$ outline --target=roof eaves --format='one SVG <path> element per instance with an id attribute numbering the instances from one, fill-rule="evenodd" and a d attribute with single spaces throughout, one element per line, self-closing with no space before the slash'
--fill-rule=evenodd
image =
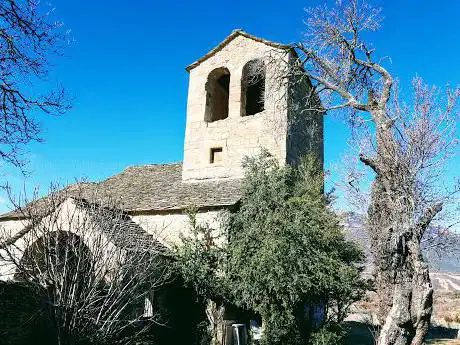
<path id="1" fill-rule="evenodd" d="M 125 210 L 126 214 L 131 216 L 146 215 L 160 214 L 169 213 L 183 213 L 192 207 L 196 208 L 201 211 L 218 210 L 225 208 L 231 207 L 237 204 L 240 199 L 238 198 L 237 200 L 225 202 L 219 202 L 212 205 L 199 205 L 191 204 L 187 206 L 185 205 L 181 205 L 169 207 L 160 207 L 141 209 L 135 209 Z"/>

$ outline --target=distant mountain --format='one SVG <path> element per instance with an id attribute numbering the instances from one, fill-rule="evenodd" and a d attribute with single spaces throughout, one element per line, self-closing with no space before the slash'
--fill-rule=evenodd
<path id="1" fill-rule="evenodd" d="M 451 233 L 449 235 L 449 242 L 447 246 L 436 246 L 432 247 L 427 245 L 424 254 L 429 262 L 431 270 L 434 272 L 445 273 L 460 273 L 460 235 Z M 366 215 L 350 212 L 340 213 L 341 224 L 344 226 L 346 238 L 359 244 L 364 251 L 366 256 L 366 272 L 371 272 L 373 267 L 372 262 L 372 251 L 369 237 L 366 230 Z"/>
<path id="2" fill-rule="evenodd" d="M 372 255 L 370 243 L 370 239 L 366 230 L 366 217 L 357 213 L 350 212 L 338 214 L 341 220 L 341 224 L 344 228 L 345 232 L 345 236 L 347 240 L 352 241 L 358 244 L 364 252 L 366 258 L 364 274 L 367 276 L 372 274 L 373 268 Z"/>

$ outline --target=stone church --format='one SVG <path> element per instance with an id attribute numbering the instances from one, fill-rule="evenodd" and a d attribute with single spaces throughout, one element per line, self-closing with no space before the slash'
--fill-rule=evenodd
<path id="1" fill-rule="evenodd" d="M 258 38 L 240 30 L 235 30 L 217 46 L 186 68 L 189 74 L 189 86 L 186 119 L 183 162 L 178 163 L 131 166 L 120 173 L 100 182 L 81 184 L 86 191 L 96 190 L 103 191 L 119 201 L 120 208 L 129 216 L 124 226 L 127 238 L 136 233 L 154 234 L 166 246 L 177 243 L 180 233 L 187 233 L 188 219 L 184 211 L 192 205 L 198 210 L 198 219 L 212 222 L 219 211 L 233 206 L 239 201 L 241 194 L 241 183 L 244 173 L 241 163 L 245 156 L 257 154 L 263 147 L 282 164 L 295 164 L 299 157 L 313 151 L 323 161 L 323 117 L 308 110 L 305 104 L 309 86 L 308 81 L 298 82 L 284 73 L 291 60 L 296 58 L 296 53 L 290 46 Z M 0 216 L 0 225 L 20 240 L 26 221 L 20 212 L 13 211 Z M 11 276 L 4 266 L 0 265 L 2 279 Z"/>

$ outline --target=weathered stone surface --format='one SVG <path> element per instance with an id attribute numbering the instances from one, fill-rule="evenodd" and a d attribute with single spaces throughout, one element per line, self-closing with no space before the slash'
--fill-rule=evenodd
<path id="1" fill-rule="evenodd" d="M 254 155 L 262 148 L 266 149 L 283 164 L 296 162 L 298 157 L 308 152 L 315 152 L 323 161 L 323 119 L 321 115 L 311 112 L 305 113 L 309 85 L 305 77 L 299 83 L 285 78 L 289 61 L 296 57 L 295 53 L 289 46 L 267 41 L 237 30 L 209 53 L 187 68 L 190 73 L 185 141 L 184 146 L 183 181 L 191 181 L 222 178 L 240 178 L 244 175 L 241 163 L 244 157 Z M 261 60 L 265 66 L 265 87 L 264 110 L 254 115 L 244 116 L 244 85 L 243 70 L 246 64 L 254 60 Z M 206 121 L 209 104 L 209 78 L 219 69 L 230 73 L 228 117 L 214 122 Z M 217 164 L 210 163 L 210 150 L 220 146 L 223 150 L 223 160 Z"/>
<path id="2" fill-rule="evenodd" d="M 244 175 L 241 163 L 244 157 L 256 154 L 263 147 L 280 160 L 283 165 L 286 160 L 286 141 L 287 131 L 286 127 L 287 111 L 286 99 L 281 96 L 286 93 L 286 87 L 276 75 L 287 61 L 290 51 L 288 47 L 271 43 L 237 31 L 231 35 L 219 46 L 192 66 L 190 74 L 186 128 L 184 148 L 183 181 L 189 181 L 222 178 L 240 178 Z M 265 98 L 265 108 L 262 112 L 249 116 L 242 116 L 242 74 L 244 66 L 250 61 L 256 59 L 264 61 L 266 66 L 265 91 L 272 90 L 277 94 Z M 206 109 L 208 76 L 214 71 L 222 68 L 227 69 L 230 73 L 229 100 L 228 117 L 214 122 L 205 122 Z M 210 150 L 215 147 L 221 147 L 223 151 L 223 160 L 217 164 L 211 164 L 210 159 Z M 276 63 L 271 63 L 272 56 L 277 56 Z"/>

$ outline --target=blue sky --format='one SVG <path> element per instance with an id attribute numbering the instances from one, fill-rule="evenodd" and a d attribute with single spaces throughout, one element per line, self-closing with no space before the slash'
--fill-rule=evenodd
<path id="1" fill-rule="evenodd" d="M 71 31 L 75 41 L 52 74 L 74 95 L 73 109 L 60 118 L 41 117 L 45 143 L 29 145 L 31 174 L 26 180 L 16 171 L 8 169 L 5 177 L 18 192 L 25 182 L 28 189 L 36 185 L 45 190 L 52 181 L 67 183 L 84 177 L 96 181 L 117 173 L 131 165 L 177 161 L 182 160 L 188 75 L 184 68 L 216 45 L 235 28 L 241 28 L 252 34 L 276 41 L 287 43 L 299 40 L 303 31 L 304 7 L 320 4 L 318 0 L 264 1 L 162 1 L 138 0 L 134 2 L 91 0 L 53 0 L 57 15 Z M 391 57 L 390 70 L 406 87 L 414 75 L 422 76 L 427 82 L 442 85 L 448 82 L 456 86 L 460 80 L 460 27 L 457 22 L 460 12 L 460 1 L 407 0 L 382 2 L 386 19 L 382 30 L 373 37 L 379 55 Z M 332 117 L 326 120 L 326 165 L 340 161 L 348 133 L 343 124 Z M 7 211 L 7 205 L 0 200 L 0 211 Z M 452 167 L 460 165 L 458 159 Z"/>

